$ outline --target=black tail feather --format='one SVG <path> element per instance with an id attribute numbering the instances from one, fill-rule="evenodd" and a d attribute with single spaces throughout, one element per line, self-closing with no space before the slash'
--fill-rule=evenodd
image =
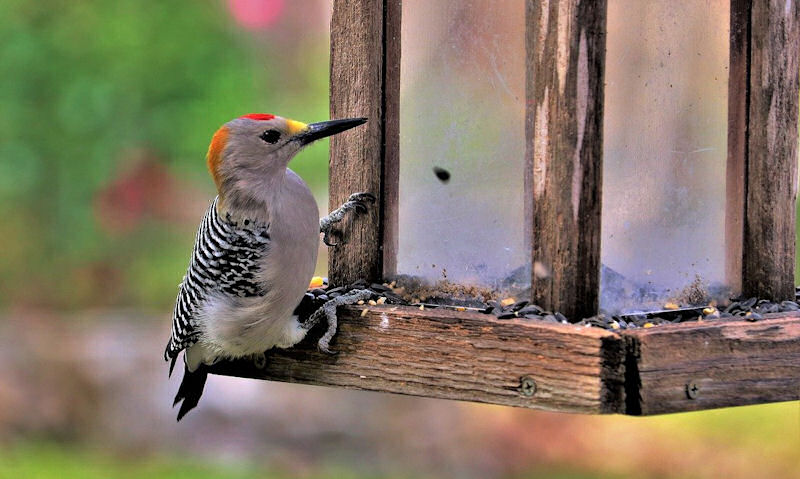
<path id="1" fill-rule="evenodd" d="M 171 378 L 171 375 L 173 372 L 174 367 L 176 363 L 177 358 L 177 354 L 176 356 L 172 357 L 170 363 L 168 378 Z"/>
<path id="2" fill-rule="evenodd" d="M 197 371 L 191 372 L 185 366 L 184 371 L 184 375 L 178 391 L 174 400 L 173 407 L 182 401 L 181 406 L 178 413 L 177 420 L 180 421 L 184 415 L 197 406 L 203 392 L 208 373 L 207 366 L 200 364 Z"/>

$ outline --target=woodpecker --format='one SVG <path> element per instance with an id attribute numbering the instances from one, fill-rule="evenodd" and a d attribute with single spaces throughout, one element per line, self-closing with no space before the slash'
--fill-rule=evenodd
<path id="1" fill-rule="evenodd" d="M 173 313 L 172 330 L 164 358 L 170 362 L 170 376 L 180 351 L 184 351 L 184 375 L 173 405 L 182 402 L 178 415 L 178 421 L 199 402 L 210 366 L 223 359 L 251 358 L 258 364 L 264 362 L 264 352 L 274 347 L 287 348 L 301 341 L 321 315 L 315 313 L 313 322 L 300 323 L 295 311 L 306 291 L 315 269 L 320 231 L 327 245 L 332 228 L 349 210 L 364 211 L 375 198 L 370 193 L 356 193 L 340 208 L 321 220 L 316 202 L 306 183 L 286 165 L 305 145 L 363 124 L 367 118 L 342 119 L 308 124 L 269 114 L 248 114 L 230 121 L 216 131 L 208 149 L 207 166 L 218 191 L 200 224 L 187 273 L 181 282 Z M 335 305 L 329 305 L 324 312 L 329 321 L 329 329 L 319 346 L 327 352 L 328 342 L 335 332 Z"/>

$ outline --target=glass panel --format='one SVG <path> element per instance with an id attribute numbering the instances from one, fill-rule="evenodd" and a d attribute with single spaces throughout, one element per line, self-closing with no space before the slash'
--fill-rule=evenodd
<path id="1" fill-rule="evenodd" d="M 525 144 L 525 93 L 524 0 L 441 0 L 403 0 L 400 114 L 400 156 L 398 273 L 433 281 L 446 280 L 453 283 L 484 286 L 482 290 L 505 295 L 517 294 L 529 286 L 529 256 L 523 236 L 523 179 Z"/>
<path id="2" fill-rule="evenodd" d="M 724 223 L 727 138 L 727 88 L 729 53 L 729 2 L 697 0 L 610 0 L 608 10 L 607 62 L 606 69 L 602 238 L 601 258 L 603 262 L 601 308 L 613 312 L 632 308 L 661 309 L 667 301 L 682 304 L 703 304 L 716 297 L 726 297 Z"/>

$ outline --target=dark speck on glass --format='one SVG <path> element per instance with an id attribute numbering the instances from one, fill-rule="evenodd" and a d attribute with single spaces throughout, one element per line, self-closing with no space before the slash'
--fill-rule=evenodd
<path id="1" fill-rule="evenodd" d="M 446 183 L 449 182 L 451 176 L 449 171 L 440 167 L 436 166 L 438 167 L 433 167 L 433 170 L 436 176 L 442 183 Z"/>

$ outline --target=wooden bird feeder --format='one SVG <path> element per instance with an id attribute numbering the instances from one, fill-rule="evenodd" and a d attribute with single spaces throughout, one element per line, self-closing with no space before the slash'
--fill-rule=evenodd
<path id="1" fill-rule="evenodd" d="M 524 270 L 523 286 L 533 303 L 573 318 L 590 317 L 605 307 L 601 274 L 612 239 L 600 235 L 605 201 L 618 191 L 603 191 L 604 162 L 614 163 L 602 140 L 613 137 L 603 115 L 613 107 L 609 68 L 629 61 L 619 55 L 611 56 L 609 13 L 619 0 L 511 0 L 504 2 L 334 0 L 331 27 L 331 118 L 369 117 L 367 125 L 331 139 L 330 206 L 340 205 L 351 192 L 370 191 L 378 197 L 377 207 L 346 225 L 347 243 L 330 250 L 329 277 L 334 286 L 359 280 L 386 281 L 400 274 L 438 275 L 447 263 L 450 282 L 491 284 L 494 277 Z M 703 320 L 643 329 L 613 330 L 521 319 L 502 320 L 480 312 L 381 305 L 341 308 L 334 357 L 317 352 L 314 337 L 291 349 L 272 351 L 263 371 L 243 362 L 217 365 L 216 373 L 284 381 L 573 412 L 644 415 L 800 399 L 800 312 L 768 314 L 761 320 Z M 721 184 L 720 228 L 701 228 L 702 236 L 721 240 L 716 271 L 729 293 L 775 301 L 794 300 L 800 36 L 800 3 L 781 0 L 729 0 L 724 23 L 703 28 L 729 32 L 729 40 L 722 40 L 729 57 L 716 81 L 727 94 L 727 139 L 720 149 L 724 174 L 702 180 Z M 479 217 L 463 216 L 441 228 L 419 213 L 425 205 L 484 210 L 483 216 L 496 214 L 499 223 L 489 230 Z M 491 167 L 516 161 L 520 170 L 507 182 L 497 182 Z M 459 239 L 478 245 L 466 261 L 438 257 L 459 248 Z M 493 210 L 488 205 L 506 194 L 519 199 Z M 673 57 L 700 55 L 693 49 L 658 53 Z M 430 253 L 430 269 L 418 273 L 422 253 Z M 679 28 L 684 20 L 676 13 L 663 29 Z M 688 171 L 674 174 L 677 182 L 701 173 Z M 474 154 L 464 165 L 452 161 Z M 676 82 L 691 80 L 678 74 Z"/>

